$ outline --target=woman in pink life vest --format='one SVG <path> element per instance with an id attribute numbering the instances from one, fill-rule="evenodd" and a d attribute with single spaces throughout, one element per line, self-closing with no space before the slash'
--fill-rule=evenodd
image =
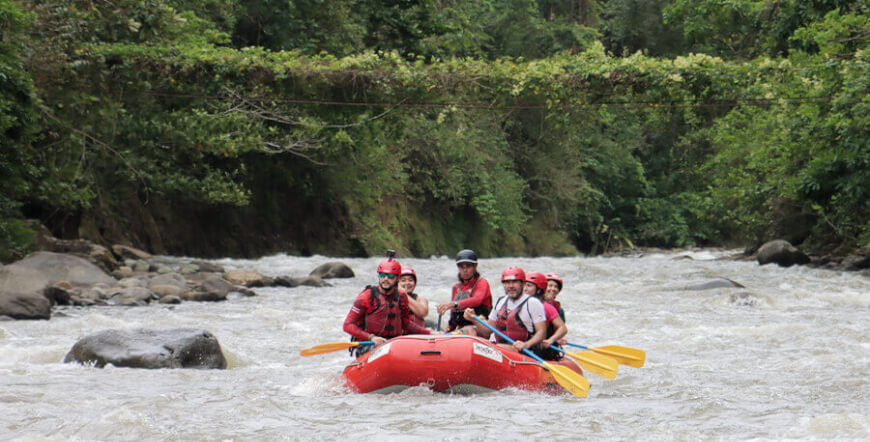
<path id="1" fill-rule="evenodd" d="M 541 301 L 544 307 L 547 324 L 547 331 L 546 336 L 539 347 L 533 350 L 537 354 L 543 359 L 554 360 L 561 358 L 562 352 L 549 348 L 560 341 L 567 333 L 567 327 L 559 315 L 558 311 L 555 306 L 545 300 L 545 292 L 548 286 L 548 281 L 544 274 L 536 272 L 531 272 L 526 274 L 526 278 L 524 286 L 524 293 L 530 296 L 534 296 Z"/>

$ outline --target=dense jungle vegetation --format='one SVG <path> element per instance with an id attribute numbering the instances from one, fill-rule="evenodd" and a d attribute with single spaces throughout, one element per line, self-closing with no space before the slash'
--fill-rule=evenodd
<path id="1" fill-rule="evenodd" d="M 752 245 L 782 237 L 814 253 L 837 253 L 870 243 L 870 93 L 868 1 L 864 0 L 237 0 L 1 0 L 0 13 L 0 259 L 15 259 L 32 248 L 36 218 L 58 237 L 131 244 L 154 252 L 200 256 L 253 255 L 283 251 L 294 254 L 379 255 L 388 247 L 413 255 L 451 254 L 470 246 L 485 255 L 599 253 L 627 246 Z"/>

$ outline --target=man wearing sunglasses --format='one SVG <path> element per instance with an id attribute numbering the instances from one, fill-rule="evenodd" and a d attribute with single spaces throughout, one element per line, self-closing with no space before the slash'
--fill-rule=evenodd
<path id="1" fill-rule="evenodd" d="M 405 293 L 398 290 L 398 280 L 401 273 L 401 264 L 390 257 L 382 261 L 377 268 L 378 278 L 378 286 L 367 286 L 357 297 L 344 322 L 343 330 L 352 336 L 352 341 L 374 341 L 376 346 L 393 337 L 410 334 L 430 334 L 429 330 L 419 325 L 413 321 L 408 299 Z M 361 345 L 356 348 L 356 356 L 371 350 L 372 345 Z"/>

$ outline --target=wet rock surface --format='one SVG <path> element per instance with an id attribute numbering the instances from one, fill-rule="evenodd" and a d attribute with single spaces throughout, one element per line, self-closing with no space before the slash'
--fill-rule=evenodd
<path id="1" fill-rule="evenodd" d="M 77 342 L 64 358 L 64 362 L 76 362 L 93 365 L 101 368 L 108 364 L 120 367 L 143 368 L 151 369 L 170 368 L 226 369 L 227 364 L 217 338 L 207 330 L 186 328 L 160 330 L 146 329 L 124 330 L 107 330 L 88 335 Z"/>

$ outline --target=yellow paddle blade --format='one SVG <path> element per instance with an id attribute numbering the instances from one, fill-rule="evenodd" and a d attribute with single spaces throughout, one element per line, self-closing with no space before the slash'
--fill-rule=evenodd
<path id="1" fill-rule="evenodd" d="M 597 375 L 611 380 L 616 377 L 618 369 L 618 364 L 616 360 L 610 357 L 590 352 L 581 352 L 577 353 L 565 353 L 579 363 L 584 369 Z"/>
<path id="2" fill-rule="evenodd" d="M 545 362 L 543 364 L 550 372 L 554 377 L 557 382 L 572 394 L 578 397 L 585 398 L 590 387 L 589 382 L 583 376 L 567 367 L 552 364 Z"/>
<path id="3" fill-rule="evenodd" d="M 301 356 L 310 356 L 333 352 L 342 350 L 358 346 L 360 342 L 341 342 L 339 343 L 335 343 L 323 344 L 312 347 L 311 348 L 303 349 L 300 353 Z"/>
<path id="4" fill-rule="evenodd" d="M 619 346 L 612 345 L 603 347 L 589 348 L 594 352 L 606 355 L 616 360 L 620 364 L 638 368 L 643 367 L 645 360 L 645 352 L 642 350 Z"/>

